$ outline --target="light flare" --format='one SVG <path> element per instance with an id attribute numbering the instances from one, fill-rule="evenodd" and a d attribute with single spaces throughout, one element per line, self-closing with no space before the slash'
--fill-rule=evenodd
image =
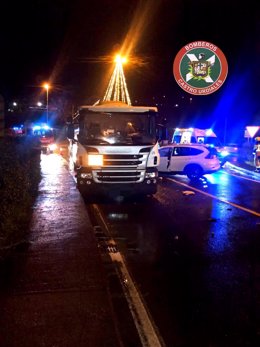
<path id="1" fill-rule="evenodd" d="M 107 101 L 121 101 L 126 103 L 131 106 L 131 102 L 126 82 L 123 69 L 123 64 L 126 63 L 127 59 L 118 54 L 115 58 L 115 62 L 116 64 L 108 85 L 108 87 L 105 93 L 104 99 L 102 100 Z"/>

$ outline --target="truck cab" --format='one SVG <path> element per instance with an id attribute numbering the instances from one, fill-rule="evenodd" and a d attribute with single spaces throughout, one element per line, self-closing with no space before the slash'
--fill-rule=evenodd
<path id="1" fill-rule="evenodd" d="M 77 186 L 83 195 L 91 195 L 99 193 L 114 192 L 120 195 L 128 195 L 137 194 L 148 195 L 155 194 L 157 190 L 157 183 L 159 158 L 158 145 L 156 134 L 156 123 L 155 119 L 157 112 L 157 107 L 141 106 L 130 106 L 122 102 L 106 102 L 93 106 L 80 106 L 73 118 L 68 126 L 69 150 L 71 159 L 76 172 Z"/>

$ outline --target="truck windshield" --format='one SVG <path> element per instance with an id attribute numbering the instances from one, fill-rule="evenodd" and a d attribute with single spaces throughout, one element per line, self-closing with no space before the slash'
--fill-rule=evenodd
<path id="1" fill-rule="evenodd" d="M 105 113 L 89 112 L 82 110 L 80 116 L 80 122 L 79 141 L 84 144 L 115 145 L 132 145 L 155 144 L 156 142 L 155 115 L 148 113 L 125 113 L 121 112 Z"/>

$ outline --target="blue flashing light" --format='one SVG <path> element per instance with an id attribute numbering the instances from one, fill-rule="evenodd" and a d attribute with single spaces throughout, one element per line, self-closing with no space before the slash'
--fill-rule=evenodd
<path id="1" fill-rule="evenodd" d="M 229 152 L 226 150 L 224 150 L 220 152 L 220 156 L 225 157 L 229 155 Z"/>
<path id="2" fill-rule="evenodd" d="M 43 125 L 36 124 L 35 126 L 34 124 L 33 131 L 38 130 L 52 130 L 52 128 L 49 128 L 51 127 L 45 124 L 41 124 Z"/>

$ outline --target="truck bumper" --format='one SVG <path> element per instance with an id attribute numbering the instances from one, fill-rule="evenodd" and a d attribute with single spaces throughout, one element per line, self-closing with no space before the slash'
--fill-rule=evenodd
<path id="1" fill-rule="evenodd" d="M 80 168 L 77 172 L 77 186 L 80 192 L 84 195 L 91 195 L 89 196 L 98 195 L 114 196 L 119 195 L 125 196 L 142 195 L 151 195 L 157 193 L 157 187 L 158 173 L 157 168 L 150 168 L 146 170 L 145 178 L 143 182 L 137 183 L 96 183 L 93 179 L 91 172 L 85 168 Z"/>

